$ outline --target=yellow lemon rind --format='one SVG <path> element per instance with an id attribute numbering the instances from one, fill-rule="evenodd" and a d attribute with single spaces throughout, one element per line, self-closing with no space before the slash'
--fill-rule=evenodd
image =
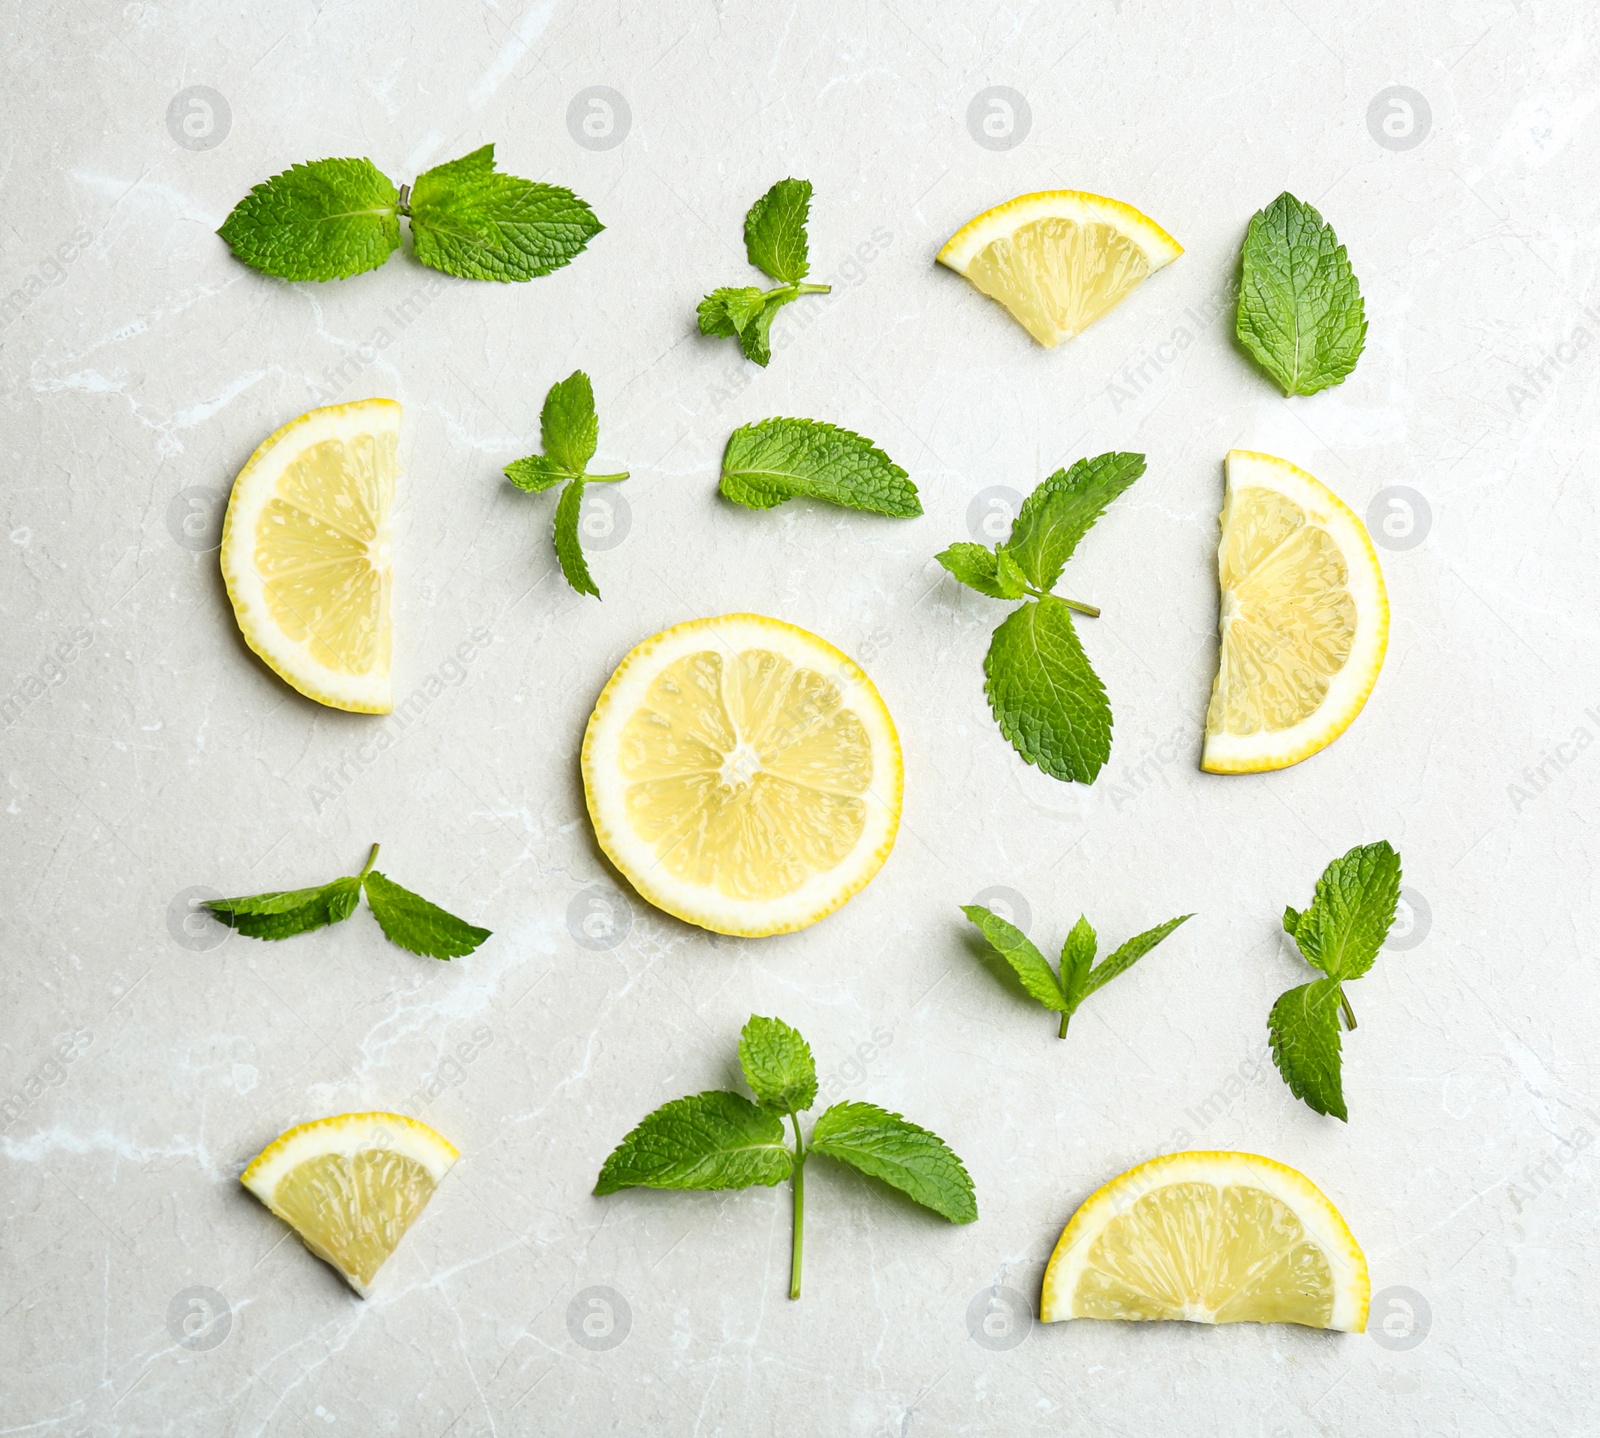
<path id="1" fill-rule="evenodd" d="M 1368 531 L 1358 516 L 1322 482 L 1286 460 L 1259 452 L 1235 449 L 1228 453 L 1219 558 L 1226 537 L 1229 506 L 1235 489 L 1262 487 L 1278 491 L 1298 504 L 1313 522 L 1328 531 L 1339 545 L 1348 569 L 1347 588 L 1357 607 L 1356 639 L 1350 654 L 1320 707 L 1290 728 L 1273 733 L 1263 730 L 1251 735 L 1205 734 L 1201 770 L 1217 774 L 1241 774 L 1273 771 L 1294 765 L 1328 747 L 1350 727 L 1374 690 L 1386 653 L 1391 613 L 1381 568 Z"/>
<path id="2" fill-rule="evenodd" d="M 1181 256 L 1184 248 L 1158 224 L 1129 204 L 1099 195 L 1074 190 L 1053 190 L 1024 194 L 981 213 L 956 232 L 937 253 L 938 262 L 962 275 L 973 258 L 996 239 L 1009 236 L 1022 226 L 1046 217 L 1107 224 L 1135 242 L 1146 255 L 1152 273 Z"/>
<path id="3" fill-rule="evenodd" d="M 358 1152 L 378 1148 L 394 1151 L 421 1164 L 437 1184 L 459 1158 L 459 1151 L 432 1128 L 408 1116 L 390 1112 L 371 1111 L 342 1114 L 303 1123 L 284 1132 L 256 1156 L 241 1175 L 240 1182 L 271 1208 L 278 1181 L 308 1159 L 336 1153 L 352 1158 Z"/>
<path id="4" fill-rule="evenodd" d="M 1077 1210 L 1062 1232 L 1046 1268 L 1041 1292 L 1040 1321 L 1053 1322 L 1076 1318 L 1072 1303 L 1095 1239 L 1108 1222 L 1128 1210 L 1141 1196 L 1175 1183 L 1198 1182 L 1260 1189 L 1281 1201 L 1294 1212 L 1307 1234 L 1324 1252 L 1334 1279 L 1334 1302 L 1327 1329 L 1359 1333 L 1365 1330 L 1370 1302 L 1370 1276 L 1365 1256 L 1338 1209 L 1303 1173 L 1273 1159 L 1254 1154 L 1229 1151 L 1184 1151 L 1151 1159 L 1122 1173 L 1094 1192 Z"/>
<path id="5" fill-rule="evenodd" d="M 321 663 L 277 627 L 263 596 L 264 586 L 253 565 L 256 523 L 261 510 L 272 497 L 283 468 L 308 447 L 329 438 L 344 438 L 352 429 L 345 418 L 364 418 L 366 432 L 392 431 L 398 439 L 401 407 L 396 400 L 373 398 L 310 410 L 278 428 L 257 447 L 234 481 L 225 517 L 220 548 L 221 571 L 240 631 L 250 649 L 291 687 L 316 702 L 350 712 L 386 714 L 393 711 L 390 673 L 357 676 L 343 673 Z"/>

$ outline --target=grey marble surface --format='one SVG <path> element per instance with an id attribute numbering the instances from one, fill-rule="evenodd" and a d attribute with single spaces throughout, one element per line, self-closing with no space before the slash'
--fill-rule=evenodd
<path id="1" fill-rule="evenodd" d="M 1582 1430 L 1595 1386 L 1594 807 L 1599 777 L 1593 423 L 1600 345 L 1595 22 L 1575 3 L 971 6 L 502 3 L 18 4 L 4 15 L 0 222 L 4 779 L 0 1432 L 42 1435 L 425 1434 L 1531 1433 Z M 599 686 L 628 647 L 671 621 L 744 608 L 811 627 L 865 663 L 898 719 L 909 775 L 901 841 L 872 887 L 822 924 L 789 938 L 719 943 L 617 893 L 583 812 L 575 751 Z M 382 721 L 323 710 L 286 689 L 239 642 L 204 519 L 253 447 L 278 424 L 329 397 L 394 396 L 406 407 L 397 540 L 397 691 L 437 683 L 426 713 L 380 753 Z M 1366 1336 L 1278 1328 L 1025 1324 L 1057 1232 L 1088 1192 L 1135 1160 L 1183 1146 L 1244 1147 L 1299 1166 L 1339 1204 L 1369 1256 L 1378 1304 Z M 1214 550 L 1223 453 L 1242 444 L 1301 462 L 1376 524 L 1395 617 L 1386 668 L 1365 714 L 1331 750 L 1275 776 L 1208 778 L 1194 761 L 1215 659 Z M 636 1118 L 669 1097 L 731 1082 L 737 1029 L 753 1010 L 799 1025 L 834 1092 L 897 1108 L 943 1133 L 974 1173 L 982 1218 L 956 1230 L 836 1170 L 812 1175 L 804 1299 L 787 1301 L 788 1193 L 590 1195 L 600 1161 Z M 238 266 L 213 231 L 248 186 L 300 159 L 362 153 L 399 180 L 493 139 L 504 169 L 578 189 L 607 227 L 572 267 L 522 287 L 440 281 L 407 256 L 345 284 L 286 285 Z M 1083 633 L 1117 711 L 1114 759 L 1092 789 L 1058 784 L 1017 760 L 988 717 L 979 664 L 999 607 L 944 578 L 930 556 L 984 517 L 983 490 L 1026 490 L 1062 462 L 1116 447 L 1147 452 L 1150 468 L 1073 559 L 1073 591 L 1106 609 Z M 359 1108 L 406 1108 L 451 1137 L 465 1156 L 363 1303 L 236 1183 L 248 1158 L 293 1122 Z M 1170 228 L 1188 252 L 1081 339 L 1048 353 L 932 257 L 958 224 L 1012 194 L 1058 186 L 1122 197 Z M 1360 1029 L 1346 1041 L 1349 1126 L 1311 1115 L 1263 1061 L 1267 1007 L 1304 972 L 1278 928 L 1331 855 L 1380 836 L 1400 848 L 1418 923 L 1359 986 Z M 1321 207 L 1348 246 L 1368 299 L 1367 353 L 1341 388 L 1286 403 L 1231 345 L 1228 291 L 1247 218 L 1286 187 Z M 355 869 L 376 838 L 390 873 L 496 932 L 475 956 L 443 966 L 389 948 L 368 920 L 276 947 L 182 928 L 191 894 L 298 885 Z M 921 486 L 926 517 L 897 522 L 796 504 L 759 516 L 718 501 L 715 466 L 733 426 L 784 412 L 825 418 L 873 436 Z M 1192 908 L 1198 917 L 1083 1013 L 1068 1042 L 971 953 L 956 905 L 997 886 L 1024 897 L 1036 937 L 1057 943 L 1080 910 L 1113 936 Z M 532 448 L 544 389 L 579 365 L 595 377 L 604 466 L 633 471 L 593 565 L 605 602 L 576 597 L 554 572 L 547 505 L 511 490 L 499 468 Z M 812 254 L 836 292 L 786 311 L 768 370 L 693 332 L 694 303 L 712 285 L 748 282 L 738 230 L 749 202 L 785 173 L 814 181 Z M 992 85 L 1025 97 L 1015 130 L 983 99 Z M 609 139 L 584 91 L 620 94 Z"/>

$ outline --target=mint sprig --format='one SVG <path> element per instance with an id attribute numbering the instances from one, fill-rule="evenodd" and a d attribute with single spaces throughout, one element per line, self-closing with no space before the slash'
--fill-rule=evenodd
<path id="1" fill-rule="evenodd" d="M 831 286 L 800 283 L 809 272 L 807 227 L 812 189 L 811 182 L 789 178 L 779 181 L 750 208 L 744 228 L 748 261 L 780 284 L 766 292 L 755 286 L 716 288 L 699 303 L 697 314 L 700 333 L 709 336 L 738 337 L 744 356 L 764 367 L 771 359 L 770 327 L 778 310 L 801 295 L 830 293 Z"/>
<path id="2" fill-rule="evenodd" d="M 560 483 L 565 486 L 555 509 L 554 542 L 560 567 L 571 588 L 600 599 L 599 591 L 588 569 L 582 548 L 579 523 L 585 484 L 619 482 L 629 478 L 628 472 L 600 475 L 588 474 L 586 468 L 597 448 L 598 422 L 591 381 L 580 369 L 548 390 L 541 413 L 541 441 L 544 453 L 512 462 L 503 472 L 514 485 L 528 492 L 542 492 Z"/>
<path id="3" fill-rule="evenodd" d="M 1130 939 L 1096 965 L 1097 935 L 1085 917 L 1081 915 L 1063 945 L 1057 972 L 1021 930 L 981 905 L 962 906 L 962 912 L 1011 967 L 1028 994 L 1044 1007 L 1060 1014 L 1059 1038 L 1066 1039 L 1070 1018 L 1086 998 L 1133 966 L 1193 915 L 1177 916 Z"/>
<path id="4" fill-rule="evenodd" d="M 991 550 L 980 544 L 960 541 L 935 557 L 959 582 L 991 598 L 1027 601 L 996 628 L 984 664 L 986 694 L 1000 730 L 1027 762 L 1064 781 L 1091 783 L 1110 756 L 1112 715 L 1108 698 L 1076 635 L 1072 612 L 1098 617 L 1099 608 L 1051 593 L 1077 545 L 1108 506 L 1146 470 L 1143 454 L 1112 452 L 1079 461 L 1042 482 L 1024 502 L 1007 541 Z"/>
<path id="5" fill-rule="evenodd" d="M 1354 369 L 1363 349 L 1367 327 L 1362 296 L 1345 248 L 1316 209 L 1286 192 L 1252 217 L 1244 243 L 1236 328 L 1239 341 L 1286 395 L 1310 395 L 1341 381 Z"/>
<path id="6" fill-rule="evenodd" d="M 752 1016 L 740 1034 L 740 1065 L 757 1102 L 730 1091 L 708 1091 L 669 1102 L 643 1119 L 606 1159 L 593 1192 L 602 1196 L 632 1187 L 687 1190 L 723 1190 L 793 1181 L 790 1298 L 800 1297 L 804 1223 L 804 1174 L 809 1156 L 826 1155 L 895 1188 L 953 1223 L 968 1223 L 978 1218 L 973 1185 L 961 1161 L 939 1137 L 895 1114 L 866 1102 L 835 1103 L 816 1120 L 808 1145 L 801 1136 L 798 1115 L 814 1106 L 817 1094 L 815 1063 L 808 1044 L 796 1030 L 776 1018 Z M 793 1147 L 785 1141 L 784 1117 L 793 1129 Z"/>
<path id="7" fill-rule="evenodd" d="M 1318 881 L 1311 906 L 1302 912 L 1286 907 L 1283 923 L 1307 962 L 1326 976 L 1283 993 L 1273 1005 L 1268 1022 L 1274 1060 L 1292 1092 L 1316 1112 L 1349 1121 L 1342 1088 L 1341 1016 L 1347 1029 L 1355 1030 L 1356 1019 L 1343 985 L 1369 971 L 1395 919 L 1400 894 L 1401 866 L 1399 855 L 1386 841 L 1356 847 L 1329 864 Z"/>
<path id="8" fill-rule="evenodd" d="M 374 868 L 380 845 L 375 843 L 361 872 L 315 887 L 208 901 L 206 907 L 223 923 L 248 937 L 278 941 L 346 920 L 355 911 L 363 890 L 385 936 L 396 945 L 418 955 L 444 960 L 472 953 L 492 932 L 469 924 L 391 880 Z"/>
<path id="9" fill-rule="evenodd" d="M 528 281 L 569 263 L 603 227 L 588 205 L 569 190 L 496 172 L 492 143 L 462 158 L 424 171 L 413 186 L 397 187 L 367 159 L 325 159 L 297 165 L 257 185 L 236 206 L 218 231 L 238 259 L 261 271 L 291 280 L 339 280 L 380 266 L 401 245 L 399 217 L 409 217 L 415 254 L 422 263 L 457 277 L 505 281 Z"/>
<path id="10" fill-rule="evenodd" d="M 727 499 L 752 509 L 768 509 L 796 497 L 807 497 L 840 506 L 896 517 L 913 517 L 923 513 L 918 491 L 906 473 L 869 439 L 833 425 L 809 419 L 776 417 L 738 427 L 729 438 L 723 458 L 719 489 Z"/>

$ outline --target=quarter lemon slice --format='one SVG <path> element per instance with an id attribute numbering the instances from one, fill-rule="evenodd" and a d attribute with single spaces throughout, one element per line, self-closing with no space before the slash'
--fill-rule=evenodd
<path id="1" fill-rule="evenodd" d="M 1026 194 L 980 214 L 955 234 L 938 253 L 938 261 L 967 278 L 981 291 L 999 302 L 1041 344 L 1049 348 L 1076 335 L 1121 302 L 1143 279 L 1184 253 L 1181 246 L 1155 222 L 1126 203 L 1083 192 L 1060 190 Z"/>
<path id="2" fill-rule="evenodd" d="M 897 831 L 903 788 L 902 752 L 891 716 L 869 677 L 841 651 L 804 629 L 758 614 L 736 614 L 681 623 L 644 641 L 626 655 L 599 696 L 582 745 L 582 770 L 588 807 L 601 848 L 642 896 L 667 912 L 718 933 L 752 937 L 794 931 L 833 912 L 870 881 L 888 857 Z"/>
<path id="3" fill-rule="evenodd" d="M 1365 1329 L 1369 1302 L 1369 1277 L 1365 1257 L 1336 1207 L 1303 1174 L 1276 1161 L 1247 1153 L 1190 1151 L 1157 1158 L 1130 1169 L 1094 1193 L 1069 1221 L 1044 1272 L 1040 1317 L 1046 1322 L 1075 1318 L 1188 1321 L 1205 1323 L 1284 1322 L 1355 1332 Z"/>
<path id="4" fill-rule="evenodd" d="M 306 1123 L 288 1130 L 260 1153 L 242 1173 L 241 1183 L 297 1232 L 308 1249 L 338 1270 L 358 1293 L 365 1297 L 371 1282 L 459 1156 L 455 1147 L 426 1125 L 403 1115 L 384 1112 L 349 1113 Z"/>
<path id="5" fill-rule="evenodd" d="M 1365 525 L 1339 498 L 1312 476 L 1281 458 L 1236 449 L 1228 454 L 1218 562 L 1221 593 L 1219 663 L 1207 716 L 1202 768 L 1215 774 L 1284 769 L 1323 749 L 1350 726 L 1372 692 L 1386 652 L 1390 613 L 1382 573 Z"/>
<path id="6" fill-rule="evenodd" d="M 371 399 L 311 410 L 277 430 L 259 446 L 234 481 L 223 530 L 220 567 L 245 641 L 276 672 L 303 695 L 335 708 L 383 714 L 392 711 L 390 594 L 392 580 L 389 517 L 394 491 L 401 406 L 393 400 Z"/>

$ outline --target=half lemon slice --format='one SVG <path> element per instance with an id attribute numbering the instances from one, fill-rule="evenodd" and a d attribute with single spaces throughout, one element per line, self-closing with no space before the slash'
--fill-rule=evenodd
<path id="1" fill-rule="evenodd" d="M 1228 454 L 1218 562 L 1221 597 L 1219 663 L 1208 712 L 1201 768 L 1214 773 L 1255 772 L 1285 768 L 1325 748 L 1349 727 L 1372 692 L 1386 653 L 1390 611 L 1381 570 L 1365 525 L 1339 498 L 1312 476 L 1281 458 L 1236 449 Z"/>
<path id="2" fill-rule="evenodd" d="M 394 494 L 401 406 L 390 399 L 370 399 L 312 410 L 278 429 L 257 448 L 234 482 L 223 529 L 220 564 L 239 627 L 248 645 L 276 672 L 303 695 L 332 707 L 359 712 L 391 712 L 391 563 L 389 517 Z"/>
<path id="3" fill-rule="evenodd" d="M 1364 1331 L 1369 1305 L 1369 1277 L 1365 1257 L 1337 1209 L 1302 1173 L 1270 1159 L 1246 1153 L 1191 1151 L 1160 1157 L 1128 1170 L 1092 1195 L 1065 1226 L 1042 1281 L 1041 1319 L 1046 1322 L 1075 1318 L 1190 1321 L 1203 1323 L 1282 1322 L 1354 1332 Z"/>
<path id="4" fill-rule="evenodd" d="M 278 1216 L 293 1227 L 311 1252 L 332 1265 L 363 1298 L 377 1273 L 459 1156 L 457 1149 L 429 1127 L 400 1113 L 371 1112 L 346 1114 L 302 1124 L 284 1133 L 250 1162 L 240 1181 Z"/>
<path id="5" fill-rule="evenodd" d="M 1058 190 L 1024 195 L 980 214 L 955 234 L 938 253 L 937 260 L 968 279 L 984 293 L 1002 304 L 1039 343 L 1049 348 L 1076 335 L 1121 302 L 1143 279 L 1184 253 L 1181 246 L 1156 223 L 1128 204 L 1085 192 Z"/>
<path id="6" fill-rule="evenodd" d="M 870 679 L 852 660 L 818 636 L 784 622 L 751 613 L 681 623 L 642 642 L 625 656 L 602 692 L 589 721 L 581 754 L 587 805 L 603 851 L 645 899 L 679 918 L 720 933 L 754 938 L 809 926 L 841 906 L 879 871 L 894 844 L 901 807 L 903 780 L 901 749 L 891 716 Z"/>

